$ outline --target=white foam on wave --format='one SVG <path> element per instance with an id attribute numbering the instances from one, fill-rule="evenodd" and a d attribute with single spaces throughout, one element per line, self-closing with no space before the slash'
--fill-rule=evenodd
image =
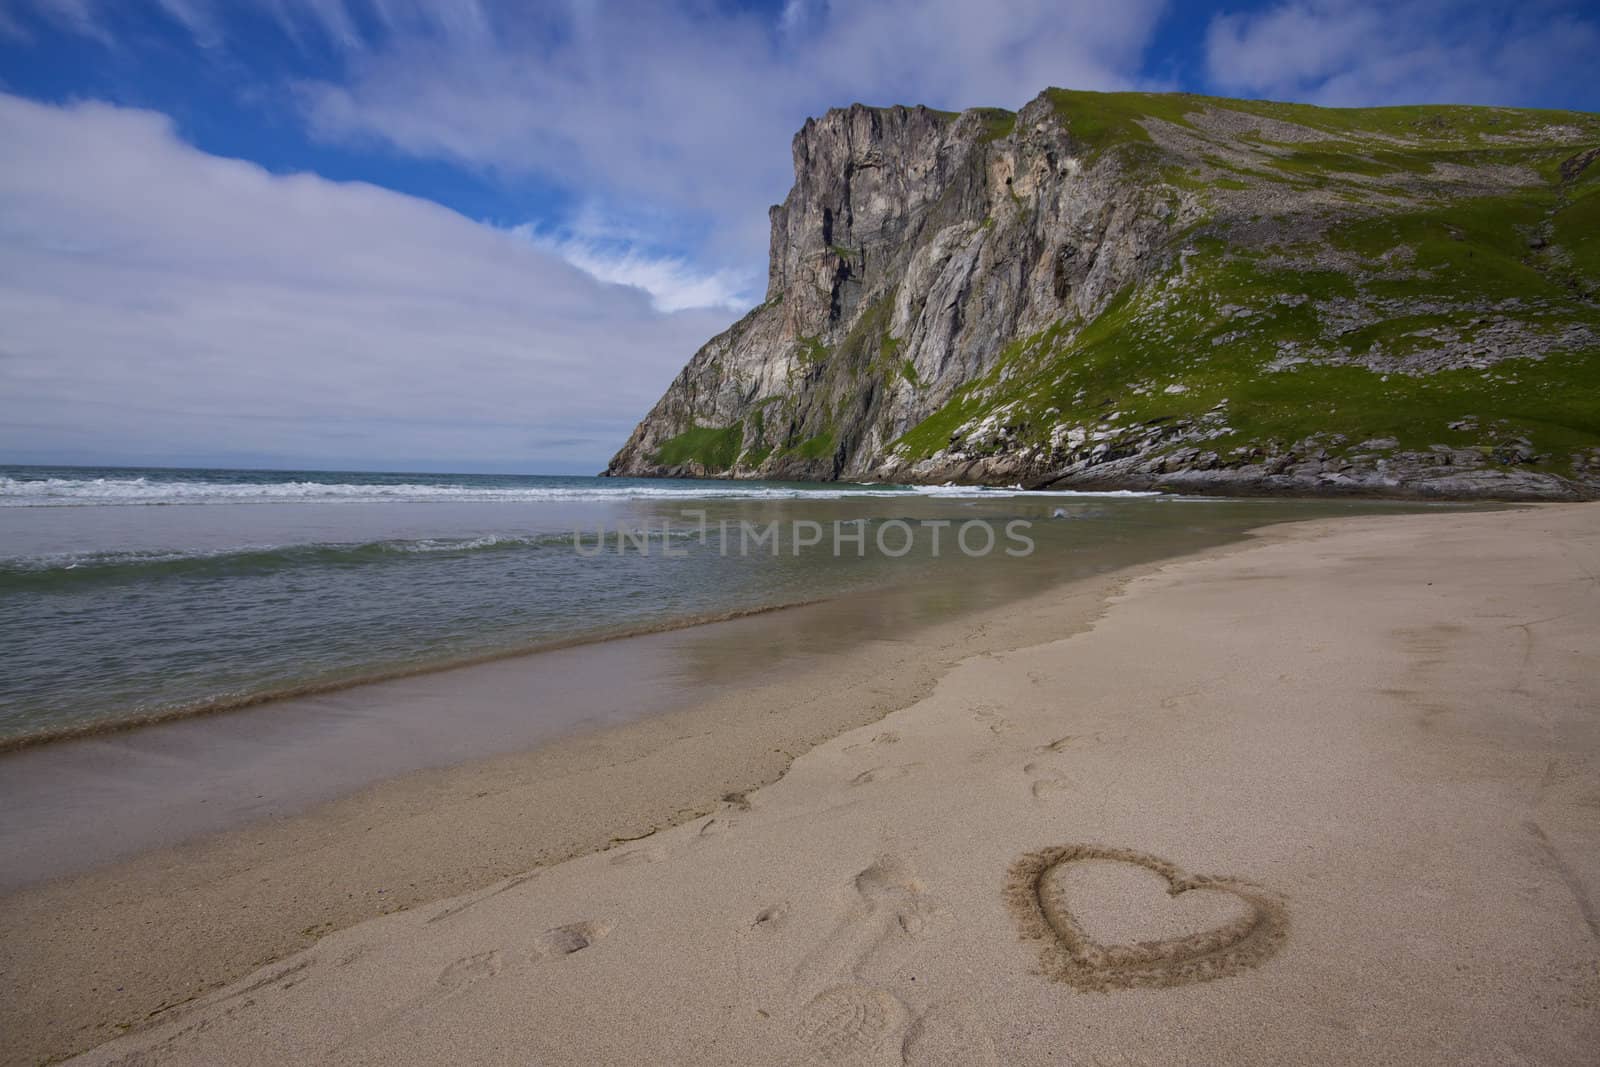
<path id="1" fill-rule="evenodd" d="M 31 480 L 0 477 L 0 507 L 233 504 L 243 503 L 512 502 L 627 500 L 638 499 L 714 500 L 719 499 L 830 499 L 919 495 L 952 498 L 1035 496 L 1088 497 L 1139 497 L 1159 494 L 1135 491 L 1086 492 L 961 486 L 820 485 L 816 488 L 738 484 L 693 486 L 615 485 L 571 486 L 480 486 L 440 483 L 331 483 L 308 481 L 260 482 L 209 482 L 152 480 L 144 477 L 75 479 L 52 478 Z"/>
<path id="2" fill-rule="evenodd" d="M 30 556 L 0 556 L 0 574 L 177 564 L 247 557 L 283 556 L 288 563 L 294 558 L 320 554 L 392 553 L 407 554 L 466 553 L 504 547 L 535 547 L 568 542 L 569 534 L 538 533 L 534 534 L 497 534 L 452 538 L 397 539 L 366 542 L 326 542 L 252 543 L 184 549 L 124 550 L 52 553 Z"/>

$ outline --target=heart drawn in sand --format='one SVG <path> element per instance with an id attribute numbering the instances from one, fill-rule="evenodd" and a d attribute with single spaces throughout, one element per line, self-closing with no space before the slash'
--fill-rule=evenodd
<path id="1" fill-rule="evenodd" d="M 1234 880 L 1187 874 L 1169 862 L 1131 850 L 1085 845 L 1050 847 L 1023 855 L 1010 868 L 1005 897 L 1025 939 L 1042 941 L 1041 963 L 1044 974 L 1083 990 L 1170 986 L 1225 976 L 1259 964 L 1275 953 L 1287 934 L 1287 917 L 1281 902 L 1258 886 Z"/>

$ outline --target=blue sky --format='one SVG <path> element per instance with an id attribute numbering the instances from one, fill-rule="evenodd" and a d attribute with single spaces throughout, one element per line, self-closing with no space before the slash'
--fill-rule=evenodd
<path id="1" fill-rule="evenodd" d="M 170 463 L 546 471 L 596 470 L 697 346 L 763 296 L 767 205 L 783 198 L 791 177 L 788 142 L 805 117 L 848 102 L 1019 106 L 1046 86 L 1194 91 L 1349 105 L 1454 101 L 1600 110 L 1600 14 L 1575 3 L 1291 2 L 1201 4 L 926 0 L 641 3 L 426 0 L 0 0 L 0 462 Z"/>

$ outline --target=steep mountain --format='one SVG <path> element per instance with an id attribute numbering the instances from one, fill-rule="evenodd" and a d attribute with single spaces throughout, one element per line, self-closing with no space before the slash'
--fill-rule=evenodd
<path id="1" fill-rule="evenodd" d="M 808 121 L 793 141 L 795 186 L 772 211 L 767 299 L 699 350 L 609 465 L 607 474 L 1021 484 L 1033 487 L 1159 487 L 1179 490 L 1569 498 L 1600 495 L 1600 115 L 1452 106 L 1348 110 L 1184 95 L 1083 93 L 1049 89 L 1018 112 L 851 106 Z"/>

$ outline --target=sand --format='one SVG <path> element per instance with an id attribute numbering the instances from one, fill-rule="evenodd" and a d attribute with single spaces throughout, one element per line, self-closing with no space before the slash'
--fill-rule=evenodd
<path id="1" fill-rule="evenodd" d="M 578 734 L 527 751 L 401 774 L 309 811 L 289 802 L 302 789 L 315 790 L 331 760 L 347 757 L 363 777 L 386 753 L 361 754 L 345 726 L 344 708 L 258 709 L 67 743 L 96 750 L 82 757 L 48 747 L 5 756 L 34 763 L 9 792 L 58 775 L 108 809 L 102 825 L 86 826 L 75 808 L 66 819 L 17 797 L 15 809 L 0 804 L 18 883 L 29 887 L 0 896 L 0 1064 L 52 1061 L 104 1041 L 315 943 L 319 936 L 383 915 L 490 885 L 540 865 L 585 855 L 718 811 L 726 803 L 780 777 L 796 755 L 925 695 L 948 668 L 974 653 L 1034 643 L 1083 628 L 1121 579 L 1117 572 L 991 611 L 947 612 L 898 597 L 865 606 L 878 626 L 878 637 L 842 646 L 828 641 L 820 654 L 808 634 L 824 629 L 853 600 L 794 610 L 783 615 L 819 615 L 778 625 L 778 614 L 608 645 L 660 657 L 663 643 L 684 656 L 682 689 L 710 695 L 679 710 Z M 508 692 L 540 688 L 555 662 L 592 650 L 577 649 L 352 690 L 345 699 L 367 705 L 393 692 L 403 712 L 412 706 L 447 712 L 452 704 L 470 705 L 476 735 L 483 715 L 506 716 L 522 707 L 499 707 Z M 161 839 L 169 828 L 185 836 L 221 806 L 224 825 L 254 809 L 266 817 L 101 867 L 106 838 Z M 771 656 L 770 641 L 787 641 L 781 670 L 749 672 L 717 661 Z M 286 709 L 296 721 L 321 711 L 335 720 L 332 735 L 305 722 L 279 728 Z M 381 728 L 376 708 L 357 708 L 356 723 L 368 736 Z M 402 714 L 402 741 L 439 739 Z M 32 885 L 38 867 L 89 871 Z M 237 745 L 248 774 L 230 758 L 219 766 L 204 757 Z M 172 796 L 151 807 L 150 786 L 172 778 Z M 59 840 L 40 849 L 39 815 Z M 555 663 L 591 679 L 594 666 Z M 308 742 L 327 742 L 328 752 L 306 753 Z M 172 805 L 193 801 L 200 811 L 172 811 Z M 303 771 L 285 764 L 307 755 Z"/>
<path id="2" fill-rule="evenodd" d="M 81 1063 L 1065 1063 L 1593 1063 L 1600 1024 L 1600 505 L 1357 519 L 1274 527 L 1246 547 L 1165 564 L 1123 582 L 1030 600 L 988 630 L 837 664 L 840 690 L 922 695 L 878 721 L 819 720 L 831 694 L 789 692 L 780 714 L 751 715 L 783 692 L 752 693 L 713 745 L 674 737 L 694 716 L 576 743 L 560 766 L 567 797 L 600 796 L 568 833 L 567 852 L 610 819 L 615 844 L 447 898 L 344 927 L 222 989 L 162 1011 Z M 405 874 L 407 854 L 464 862 L 484 817 L 499 848 L 525 818 L 529 840 L 554 841 L 525 758 L 455 772 L 516 798 L 499 809 L 448 792 L 386 812 L 383 799 L 416 795 L 397 782 L 344 802 L 343 813 L 289 819 L 258 846 L 209 844 L 23 893 L 4 905 L 7 978 L 6 1030 L 35 1050 L 103 1034 L 102 991 L 72 986 L 72 967 L 171 966 L 151 942 L 200 942 L 183 964 L 192 983 L 217 972 L 217 949 L 258 901 L 292 913 L 296 896 L 274 880 L 295 871 L 312 915 L 315 875 L 367 886 L 372 868 Z M 693 796 L 700 775 L 727 798 L 651 834 L 612 792 L 654 812 L 663 788 Z M 751 762 L 750 750 L 784 736 L 805 754 Z M 756 790 L 721 785 L 782 776 Z M 99 922 L 97 946 L 74 925 Z M 485 855 L 486 868 L 528 857 Z"/>

